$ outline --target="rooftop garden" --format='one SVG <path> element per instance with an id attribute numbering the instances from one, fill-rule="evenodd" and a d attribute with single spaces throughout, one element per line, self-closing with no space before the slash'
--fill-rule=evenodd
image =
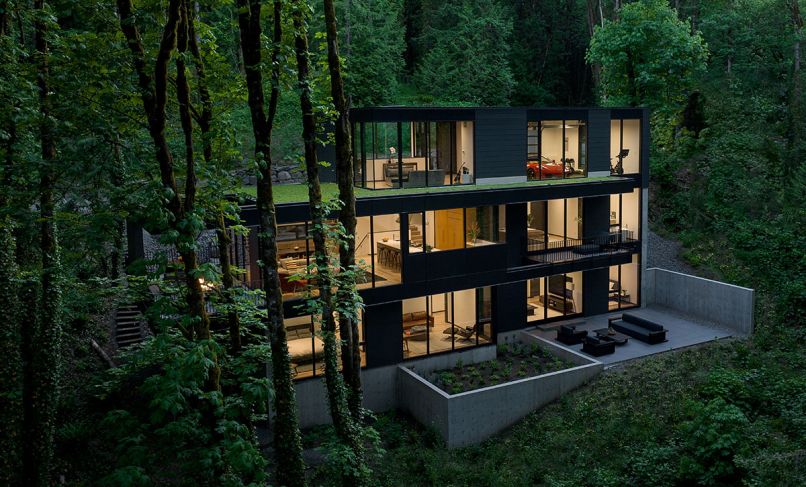
<path id="1" fill-rule="evenodd" d="M 503 184 L 477 185 L 464 185 L 416 188 L 405 188 L 378 190 L 372 190 L 355 187 L 355 194 L 358 199 L 365 198 L 420 194 L 434 194 L 467 191 L 477 191 L 549 186 L 568 184 L 583 182 L 588 183 L 593 182 L 614 180 L 611 176 L 563 179 L 555 179 L 519 182 Z M 296 184 L 277 184 L 273 186 L 276 204 L 302 203 L 308 201 L 308 189 L 306 183 Z M 338 194 L 338 186 L 334 183 L 322 183 L 321 188 L 324 200 L 335 198 Z M 256 197 L 256 186 L 245 186 L 240 188 L 239 192 L 248 197 Z"/>

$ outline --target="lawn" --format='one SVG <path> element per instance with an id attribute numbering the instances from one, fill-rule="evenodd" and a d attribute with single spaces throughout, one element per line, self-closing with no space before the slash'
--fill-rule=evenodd
<path id="1" fill-rule="evenodd" d="M 549 186 L 555 185 L 612 180 L 610 176 L 599 177 L 530 181 L 502 184 L 444 186 L 440 187 L 412 188 L 380 190 L 371 190 L 360 188 L 355 188 L 356 199 L 366 198 L 418 194 L 433 194 L 463 191 L 477 191 Z M 302 203 L 308 201 L 308 191 L 307 184 L 301 183 L 297 184 L 275 184 L 273 188 L 276 204 Z M 324 201 L 338 196 L 338 189 L 336 183 L 322 183 L 321 188 Z M 244 186 L 239 189 L 239 193 L 251 197 L 256 197 L 256 188 L 252 186 Z"/>
<path id="2" fill-rule="evenodd" d="M 582 486 L 787 485 L 806 485 L 806 352 L 796 345 L 787 350 L 759 346 L 752 340 L 732 340 L 647 358 L 604 373 L 587 386 L 528 416 L 508 431 L 477 446 L 447 451 L 436 433 L 422 428 L 410 419 L 395 413 L 380 415 L 375 424 L 386 450 L 374 467 L 377 484 L 386 485 Z M 319 471 L 316 479 L 327 485 L 324 467 Z"/>

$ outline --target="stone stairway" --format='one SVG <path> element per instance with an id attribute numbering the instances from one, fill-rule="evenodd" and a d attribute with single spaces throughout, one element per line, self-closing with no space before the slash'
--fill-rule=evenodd
<path id="1" fill-rule="evenodd" d="M 142 342 L 146 336 L 145 326 L 142 315 L 137 307 L 131 304 L 121 303 L 118 307 L 116 312 L 115 327 L 115 342 L 118 348 L 124 348 Z"/>

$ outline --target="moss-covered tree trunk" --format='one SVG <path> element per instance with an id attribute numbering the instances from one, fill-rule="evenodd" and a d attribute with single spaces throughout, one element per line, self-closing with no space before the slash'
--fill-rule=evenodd
<path id="1" fill-rule="evenodd" d="M 258 169 L 257 196 L 257 206 L 259 214 L 259 249 L 263 283 L 266 296 L 267 325 L 272 357 L 272 381 L 274 389 L 273 409 L 274 415 L 274 443 L 276 478 L 278 485 L 297 486 L 306 485 L 301 441 L 296 410 L 296 400 L 283 317 L 283 302 L 278 270 L 277 231 L 276 213 L 273 195 L 271 146 L 273 125 L 278 103 L 281 66 L 282 30 L 282 1 L 273 1 L 271 68 L 270 80 L 271 90 L 267 115 L 265 107 L 262 71 L 261 32 L 261 0 L 237 0 L 241 44 L 250 112 L 255 142 L 255 154 Z"/>
<path id="2" fill-rule="evenodd" d="M 10 112 L 8 117 L 3 119 L 6 137 L 3 143 L 2 171 L 0 175 L 0 308 L 4 313 L 4 322 L 0 327 L 0 372 L 0 422 L 4 429 L 3 441 L 0 441 L 0 485 L 19 485 L 21 481 L 21 449 L 23 416 L 22 411 L 22 364 L 20 354 L 21 346 L 18 284 L 19 270 L 16 264 L 16 242 L 13 229 L 13 221 L 7 213 L 11 204 L 12 174 L 15 160 L 16 122 Z M 10 41 L 10 16 L 8 12 L 8 2 L 1 2 L 0 7 L 0 42 Z M 8 99 L 9 104 L 14 102 Z"/>
<path id="3" fill-rule="evenodd" d="M 356 222 L 353 163 L 348 101 L 345 95 L 339 50 L 337 23 L 334 0 L 324 0 L 324 10 L 328 51 L 328 64 L 331 82 L 331 94 L 337 113 L 335 125 L 335 161 L 341 205 L 339 216 L 339 220 L 344 229 L 346 243 L 339 247 L 341 272 L 336 294 L 336 308 L 339 313 L 339 329 L 341 333 L 343 374 L 345 382 L 349 389 L 348 400 L 349 408 L 354 420 L 362 421 L 362 397 L 360 345 L 358 325 L 358 297 L 355 280 L 355 246 Z"/>
<path id="4" fill-rule="evenodd" d="M 309 68 L 309 55 L 307 33 L 307 19 L 309 7 L 306 1 L 296 1 L 293 6 L 292 15 L 294 27 L 295 51 L 297 66 L 297 77 L 302 117 L 302 134 L 312 228 L 312 239 L 314 243 L 315 277 L 321 313 L 321 331 L 324 344 L 325 378 L 330 411 L 335 431 L 342 442 L 352 450 L 352 464 L 342 470 L 344 485 L 357 485 L 362 483 L 362 477 L 360 473 L 366 471 L 362 439 L 356 423 L 350 414 L 344 382 L 339 370 L 339 348 L 336 333 L 334 313 L 333 276 L 327 251 L 325 210 L 322 198 L 316 149 L 316 118 L 312 101 L 312 92 Z"/>
<path id="5" fill-rule="evenodd" d="M 39 304 L 35 318 L 27 321 L 28 339 L 23 340 L 22 359 L 25 363 L 23 389 L 23 484 L 31 486 L 51 485 L 51 477 L 59 376 L 61 327 L 60 318 L 61 305 L 59 281 L 59 249 L 54 218 L 55 208 L 56 146 L 51 106 L 48 33 L 43 0 L 36 0 L 34 4 L 35 14 L 34 28 L 40 117 L 40 138 L 42 165 L 39 177 L 40 243 L 41 264 Z"/>
<path id="6" fill-rule="evenodd" d="M 149 133 L 153 143 L 161 180 L 167 196 L 163 206 L 171 214 L 170 227 L 179 235 L 177 246 L 183 261 L 188 312 L 193 320 L 193 329 L 184 331 L 187 337 L 202 340 L 210 339 L 210 321 L 206 310 L 204 293 L 197 275 L 198 266 L 197 255 L 193 246 L 199 226 L 194 216 L 196 188 L 195 166 L 192 156 L 192 143 L 188 146 L 187 142 L 188 134 L 185 128 L 186 166 L 184 200 L 180 195 L 174 171 L 174 162 L 165 131 L 168 76 L 168 65 L 173 52 L 177 45 L 177 35 L 184 2 L 180 0 L 169 0 L 166 16 L 166 20 L 154 66 L 153 77 L 148 71 L 142 40 L 136 24 L 131 0 L 117 0 L 121 28 L 131 52 L 134 66 L 138 79 L 144 111 L 147 117 Z M 219 390 L 220 369 L 213 353 L 213 365 L 208 374 L 208 389 Z M 177 90 L 180 101 L 189 99 L 188 89 L 177 80 Z M 187 121 L 185 114 L 180 114 L 184 128 Z M 186 86 L 186 76 L 183 80 Z"/>

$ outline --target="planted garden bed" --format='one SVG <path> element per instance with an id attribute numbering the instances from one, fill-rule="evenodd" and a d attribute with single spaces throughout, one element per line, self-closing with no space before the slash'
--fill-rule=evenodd
<path id="1" fill-rule="evenodd" d="M 498 346 L 496 359 L 478 363 L 465 365 L 460 362 L 453 368 L 434 371 L 429 376 L 429 381 L 448 394 L 456 394 L 482 388 L 574 367 L 576 364 L 556 356 L 537 344 L 515 343 Z"/>

